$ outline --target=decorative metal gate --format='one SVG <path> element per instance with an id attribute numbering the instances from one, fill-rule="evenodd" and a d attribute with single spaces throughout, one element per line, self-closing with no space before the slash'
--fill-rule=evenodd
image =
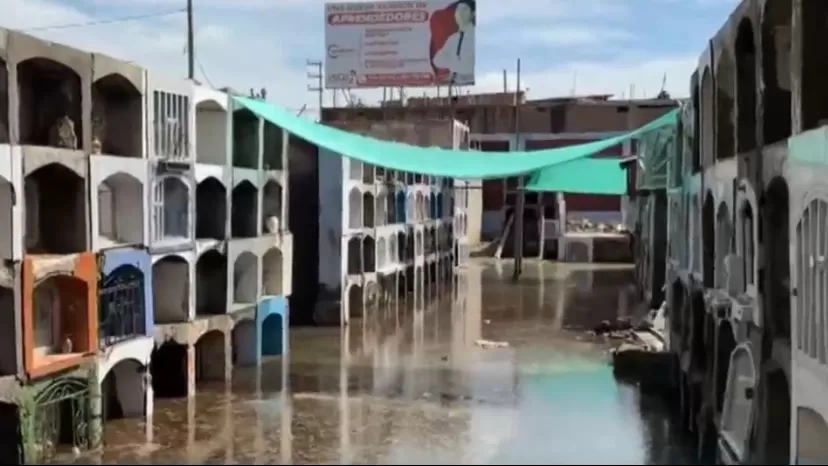
<path id="1" fill-rule="evenodd" d="M 122 265 L 103 278 L 99 286 L 99 306 L 100 344 L 102 348 L 139 335 L 143 335 L 146 329 L 145 319 L 144 274 L 141 270 L 131 265 Z"/>
<path id="2" fill-rule="evenodd" d="M 89 442 L 89 422 L 90 418 L 89 401 L 89 382 L 85 379 L 73 377 L 64 377 L 51 382 L 46 388 L 37 394 L 34 400 L 32 424 L 33 424 L 33 438 L 29 439 L 27 449 L 31 449 L 31 453 L 27 453 L 27 457 L 36 464 L 42 464 L 54 456 L 58 451 L 59 445 L 68 446 L 82 450 L 88 448 Z"/>
<path id="3" fill-rule="evenodd" d="M 828 265 L 825 258 L 828 253 L 828 233 L 825 228 L 825 224 L 828 219 L 828 202 L 821 199 L 815 199 L 808 204 L 796 228 L 796 248 L 797 281 L 795 285 L 797 292 L 796 319 L 797 349 L 825 366 L 828 361 L 828 355 L 826 349 L 825 321 L 828 308 Z"/>

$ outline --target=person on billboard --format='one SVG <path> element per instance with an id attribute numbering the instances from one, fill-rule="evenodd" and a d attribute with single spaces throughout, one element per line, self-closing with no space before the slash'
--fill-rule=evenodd
<path id="1" fill-rule="evenodd" d="M 435 82 L 442 83 L 449 82 L 450 77 L 452 81 L 456 75 L 471 75 L 474 71 L 474 37 L 476 9 L 476 0 L 457 0 L 446 7 L 434 12 L 430 19 L 430 35 L 429 56 Z"/>

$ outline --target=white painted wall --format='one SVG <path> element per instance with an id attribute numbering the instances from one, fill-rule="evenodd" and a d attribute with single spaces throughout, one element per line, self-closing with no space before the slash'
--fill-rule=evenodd
<path id="1" fill-rule="evenodd" d="M 347 205 L 347 195 L 344 191 L 343 179 L 350 168 L 348 164 L 349 160 L 326 151 L 320 148 L 319 165 L 319 276 L 320 284 L 330 288 L 335 289 L 341 286 L 342 272 L 347 266 L 342 244 L 343 227 L 348 218 L 348 214 L 343 207 Z"/>

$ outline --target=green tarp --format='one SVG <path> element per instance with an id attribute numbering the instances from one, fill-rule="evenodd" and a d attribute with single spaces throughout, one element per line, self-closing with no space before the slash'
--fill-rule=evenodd
<path id="1" fill-rule="evenodd" d="M 529 191 L 540 192 L 561 192 L 566 193 L 589 194 L 623 195 L 627 190 L 627 177 L 617 158 L 584 158 L 545 168 L 534 172 L 524 188 Z"/>
<path id="2" fill-rule="evenodd" d="M 464 179 L 496 179 L 528 174 L 544 168 L 591 156 L 651 130 L 674 124 L 677 120 L 677 109 L 635 131 L 619 136 L 589 143 L 539 151 L 485 152 L 420 147 L 399 143 L 378 140 L 334 128 L 300 117 L 289 111 L 264 101 L 234 96 L 235 102 L 262 118 L 315 145 L 346 157 L 389 169 L 430 175 Z"/>

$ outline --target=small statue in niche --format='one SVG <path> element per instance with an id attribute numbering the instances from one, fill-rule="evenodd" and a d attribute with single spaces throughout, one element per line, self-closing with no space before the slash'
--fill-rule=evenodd
<path id="1" fill-rule="evenodd" d="M 97 105 L 93 105 L 91 120 L 92 126 L 92 142 L 91 153 L 95 155 L 100 155 L 103 151 L 106 127 L 106 121 L 105 116 L 101 108 Z"/>
<path id="2" fill-rule="evenodd" d="M 78 140 L 75 128 L 75 123 L 69 115 L 73 104 L 73 89 L 72 82 L 68 80 L 63 80 L 57 90 L 51 94 L 49 98 L 44 99 L 43 103 L 46 108 L 40 107 L 42 112 L 48 125 L 47 143 L 51 146 L 74 150 L 78 149 Z"/>
<path id="3" fill-rule="evenodd" d="M 49 139 L 48 143 L 50 146 L 74 150 L 78 149 L 78 141 L 73 120 L 68 115 L 64 115 L 55 120 L 49 131 Z"/>
<path id="4" fill-rule="evenodd" d="M 63 354 L 68 354 L 72 353 L 73 349 L 73 342 L 71 338 L 71 336 L 67 336 L 64 341 L 61 349 Z"/>
<path id="5" fill-rule="evenodd" d="M 265 218 L 265 228 L 267 233 L 273 234 L 279 232 L 280 224 L 280 220 L 278 216 L 272 215 Z"/>

